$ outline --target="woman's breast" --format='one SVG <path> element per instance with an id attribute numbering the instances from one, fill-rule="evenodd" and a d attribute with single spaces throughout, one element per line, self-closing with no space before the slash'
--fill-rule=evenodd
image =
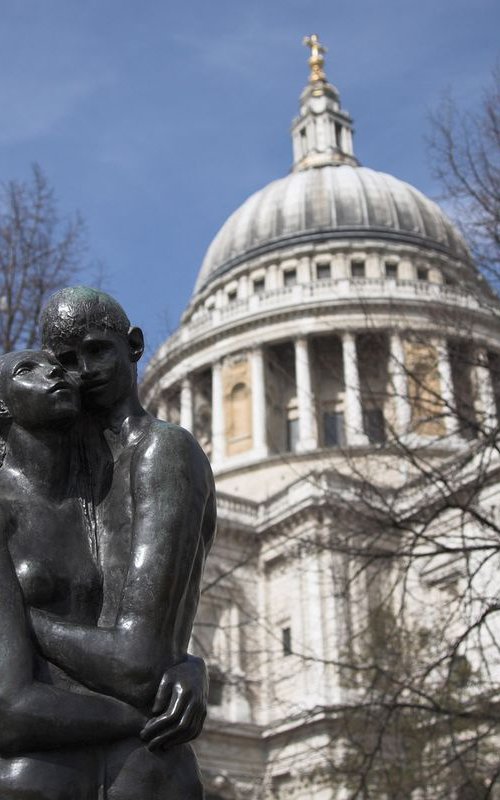
<path id="1" fill-rule="evenodd" d="M 56 582 L 49 568 L 41 562 L 26 558 L 19 561 L 15 562 L 16 573 L 27 605 L 38 608 L 42 608 L 53 602 L 56 591 Z"/>
<path id="2" fill-rule="evenodd" d="M 47 503 L 30 507 L 25 504 L 14 509 L 15 524 L 9 538 L 9 549 L 24 596 L 27 605 L 47 611 L 72 621 L 94 623 L 98 618 L 102 602 L 102 579 L 91 550 L 87 532 L 82 520 L 81 511 L 75 503 L 69 502 L 57 507 Z"/>
<path id="3" fill-rule="evenodd" d="M 14 558 L 15 569 L 27 606 L 47 611 L 75 622 L 95 624 L 98 618 L 102 603 L 102 583 L 96 567 L 91 564 L 72 564 L 73 570 L 62 569 L 50 559 L 44 560 L 31 557 Z"/>

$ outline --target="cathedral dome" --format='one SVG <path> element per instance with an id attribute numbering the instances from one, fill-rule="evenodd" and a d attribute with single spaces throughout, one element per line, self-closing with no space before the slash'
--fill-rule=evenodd
<path id="1" fill-rule="evenodd" d="M 212 280 L 252 257 L 268 251 L 307 241 L 341 238 L 367 238 L 413 244 L 442 253 L 456 259 L 467 260 L 467 249 L 461 236 L 438 206 L 412 186 L 392 176 L 350 163 L 323 163 L 322 165 L 298 169 L 282 179 L 274 181 L 250 197 L 229 217 L 208 248 L 195 287 L 195 293 L 201 290 Z"/>

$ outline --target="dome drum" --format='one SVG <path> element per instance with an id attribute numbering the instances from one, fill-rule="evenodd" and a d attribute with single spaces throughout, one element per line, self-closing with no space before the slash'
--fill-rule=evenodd
<path id="1" fill-rule="evenodd" d="M 190 372 L 163 389 L 155 401 L 157 414 L 192 430 L 210 455 L 214 468 L 219 471 L 260 462 L 273 455 L 311 453 L 328 448 L 361 448 L 381 452 L 403 441 L 424 444 L 428 448 L 434 439 L 442 449 L 444 433 L 450 447 L 456 447 L 476 436 L 479 428 L 495 426 L 500 397 L 500 388 L 492 378 L 499 362 L 496 350 L 455 338 L 443 339 L 442 331 L 406 332 L 388 329 L 372 330 L 331 329 L 306 336 L 301 334 L 240 350 Z M 463 360 L 464 350 L 471 351 L 470 358 Z M 422 399 L 422 385 L 428 386 Z M 415 385 L 414 373 L 420 376 Z"/>

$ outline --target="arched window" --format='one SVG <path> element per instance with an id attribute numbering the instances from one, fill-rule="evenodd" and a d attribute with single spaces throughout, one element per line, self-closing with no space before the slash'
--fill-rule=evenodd
<path id="1" fill-rule="evenodd" d="M 244 382 L 238 382 L 232 388 L 229 394 L 228 399 L 227 441 L 229 454 L 234 454 L 250 449 L 252 445 L 252 423 L 251 394 L 248 385 Z"/>
<path id="2" fill-rule="evenodd" d="M 238 383 L 232 388 L 230 396 L 231 420 L 229 435 L 231 439 L 238 439 L 249 434 L 248 428 L 247 411 L 249 391 L 245 383 Z"/>

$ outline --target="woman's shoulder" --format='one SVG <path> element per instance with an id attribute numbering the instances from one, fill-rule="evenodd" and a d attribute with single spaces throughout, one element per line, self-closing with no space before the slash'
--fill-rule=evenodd
<path id="1" fill-rule="evenodd" d="M 12 483 L 5 474 L 2 474 L 4 469 L 0 469 L 0 536 L 3 538 L 8 531 L 10 527 L 8 523 L 12 518 L 14 508 L 17 503 L 15 492 L 15 488 Z"/>
<path id="2" fill-rule="evenodd" d="M 0 505 L 3 505 L 6 501 L 11 502 L 16 499 L 18 499 L 20 494 L 22 491 L 22 485 L 19 480 L 19 475 L 5 466 L 0 467 Z"/>
<path id="3" fill-rule="evenodd" d="M 33 493 L 24 485 L 17 472 L 9 470 L 9 468 L 2 466 L 0 469 L 0 511 L 2 515 L 2 521 L 6 518 L 10 518 L 22 508 L 36 505 L 36 499 Z"/>

